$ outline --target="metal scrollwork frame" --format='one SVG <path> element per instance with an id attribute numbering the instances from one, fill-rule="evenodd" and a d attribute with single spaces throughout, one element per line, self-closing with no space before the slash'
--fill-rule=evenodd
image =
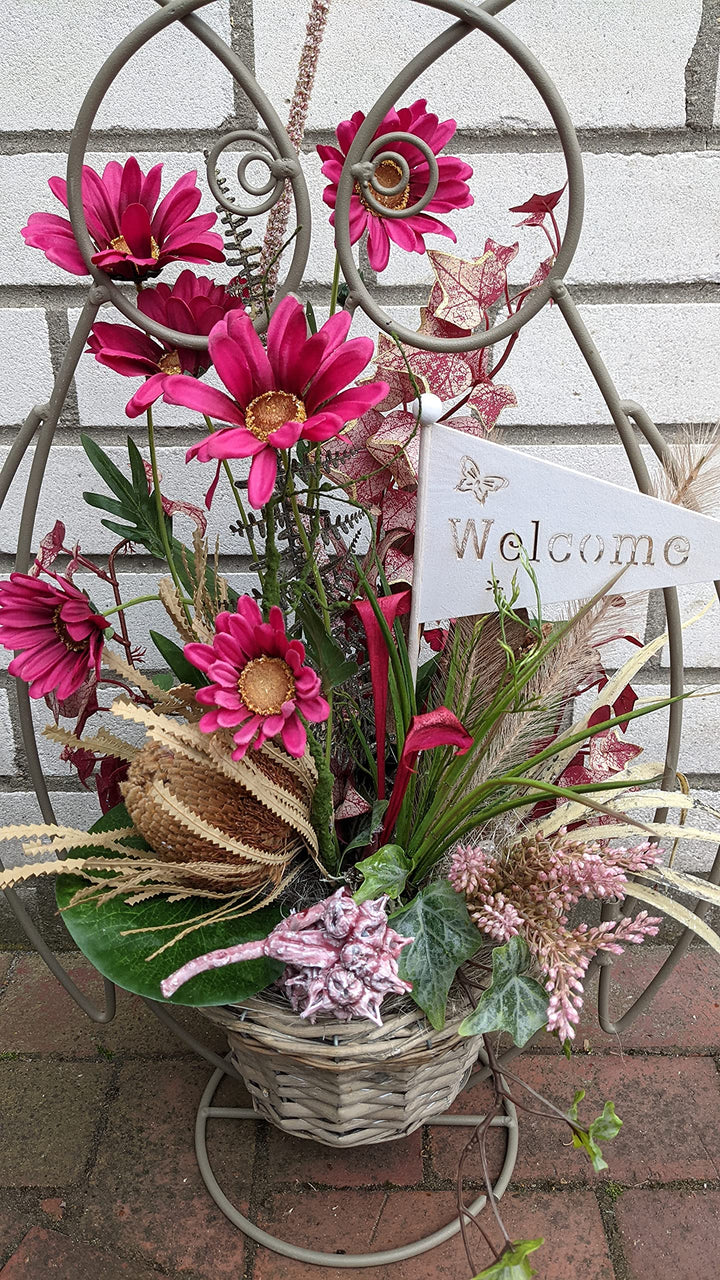
<path id="1" fill-rule="evenodd" d="M 338 184 L 335 241 L 352 309 L 359 307 L 378 327 L 414 347 L 443 353 L 488 347 L 515 334 L 552 300 L 557 304 L 599 388 L 626 453 L 639 490 L 650 493 L 651 484 L 638 433 L 663 464 L 669 447 L 643 406 L 621 398 L 564 281 L 581 234 L 584 204 L 583 163 L 575 130 L 559 92 L 531 51 L 497 17 L 515 0 L 411 0 L 415 3 L 446 14 L 455 21 L 412 58 L 370 109 L 349 150 Z M 395 322 L 378 304 L 361 278 L 351 247 L 349 229 L 350 199 L 357 185 L 368 207 L 388 219 L 419 214 L 432 198 L 438 183 L 438 161 L 424 142 L 401 130 L 373 141 L 374 133 L 386 113 L 426 68 L 474 33 L 483 34 L 505 51 L 531 81 L 551 115 L 564 154 L 568 183 L 568 215 L 560 250 L 547 280 L 532 292 L 513 316 L 465 339 L 451 339 L 416 333 Z M 311 245 L 311 206 L 301 164 L 279 116 L 243 61 L 196 13 L 215 0 L 154 0 L 158 8 L 122 40 L 94 78 L 79 112 L 70 143 L 67 167 L 68 205 L 73 231 L 93 281 L 47 403 L 35 405 L 18 433 L 0 473 L 0 507 L 31 443 L 35 450 L 25 493 L 18 535 L 16 569 L 29 568 L 38 501 L 58 420 L 79 360 L 100 307 L 109 302 L 137 327 L 167 343 L 205 351 L 208 338 L 182 334 L 148 318 L 91 259 L 93 247 L 82 206 L 82 168 L 98 108 L 123 66 L 156 35 L 176 23 L 180 23 L 219 60 L 254 107 L 268 132 L 235 129 L 218 139 L 207 155 L 207 180 L 215 201 L 229 216 L 243 220 L 268 212 L 291 186 L 297 227 L 289 267 L 274 293 L 274 303 L 300 286 Z M 208 1190 L 227 1217 L 259 1243 L 298 1261 L 338 1268 L 376 1266 L 413 1257 L 444 1242 L 459 1230 L 459 1220 L 413 1244 L 376 1254 L 344 1255 L 300 1249 L 263 1231 L 232 1207 L 215 1180 L 207 1155 L 205 1132 L 208 1119 L 256 1117 L 251 1110 L 212 1107 L 213 1095 L 224 1074 L 237 1075 L 231 1065 L 182 1028 L 166 1005 L 146 1000 L 148 1007 L 188 1045 L 216 1068 L 199 1106 L 195 1149 Z M 690 946 L 693 934 L 686 929 L 655 978 L 620 1018 L 611 1019 L 612 959 L 604 955 L 600 961 L 598 1015 L 603 1032 L 622 1031 L 646 1006 Z M 81 1009 L 98 1024 L 110 1021 L 115 1013 L 115 987 L 104 979 L 105 1006 L 99 1008 L 77 988 L 30 919 L 17 895 L 8 890 L 5 896 L 29 940 Z M 27 687 L 18 680 L 19 721 L 29 769 L 44 819 L 53 823 L 54 814 L 39 759 Z M 419 149 L 428 165 L 429 185 L 411 207 L 392 209 L 376 199 L 403 192 L 410 176 L 407 161 L 392 145 L 408 142 Z M 662 592 L 669 636 L 671 695 L 683 692 L 682 632 L 676 590 Z M 673 790 L 676 784 L 682 725 L 682 701 L 670 706 L 663 788 Z M 238 187 L 256 204 L 236 204 L 216 175 L 217 162 L 228 146 L 245 146 L 237 168 Z M 507 1132 L 506 1159 L 495 1189 L 499 1196 L 509 1183 L 517 1150 L 517 1120 L 511 1102 L 498 1122 Z M 375 175 L 381 162 L 390 160 L 401 174 L 395 187 L 380 186 Z M 267 168 L 266 182 L 253 185 L 246 172 L 253 161 Z M 481 1117 L 438 1117 L 434 1123 L 475 1124 Z M 712 884 L 720 884 L 720 850 L 709 875 Z M 618 904 L 603 904 L 603 919 L 618 918 Z M 258 315 L 255 326 L 262 332 L 268 315 Z M 709 908 L 699 901 L 694 909 L 701 918 Z M 478 1212 L 486 1197 L 480 1196 L 470 1209 Z M 500 1061 L 509 1062 L 520 1050 L 512 1049 Z M 486 1078 L 485 1066 L 472 1079 Z"/>

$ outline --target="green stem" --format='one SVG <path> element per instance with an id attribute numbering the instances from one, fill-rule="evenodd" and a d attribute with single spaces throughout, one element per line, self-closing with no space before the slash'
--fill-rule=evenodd
<path id="1" fill-rule="evenodd" d="M 152 407 L 148 405 L 147 414 L 147 420 L 148 440 L 153 482 L 153 493 L 157 516 L 160 535 L 169 569 L 174 583 L 182 602 L 188 622 L 192 623 L 192 617 L 187 605 L 184 601 L 184 590 L 174 562 L 165 513 L 163 509 L 155 442 Z"/>
<path id="2" fill-rule="evenodd" d="M 331 621 L 328 600 L 320 572 L 299 511 L 297 496 L 292 475 L 289 455 L 286 460 L 286 493 L 290 503 L 297 530 L 306 558 L 307 563 L 311 565 L 326 633 L 330 638 L 331 632 Z M 333 710 L 333 690 L 325 691 L 330 710 L 326 726 L 325 759 L 329 768 L 331 757 Z"/>
<path id="3" fill-rule="evenodd" d="M 336 252 L 335 257 L 329 311 L 330 317 L 334 314 L 337 308 L 337 304 L 340 280 L 340 262 L 338 253 Z"/>
<path id="4" fill-rule="evenodd" d="M 143 595 L 122 603 L 118 604 L 103 612 L 102 616 L 107 617 L 111 616 L 137 604 L 153 601 L 157 601 L 161 598 L 157 595 Z"/>
<path id="5" fill-rule="evenodd" d="M 230 486 L 241 520 L 255 564 L 261 588 L 263 587 L 263 575 L 261 567 L 261 563 L 254 538 L 253 529 L 248 517 L 245 507 L 238 489 L 228 459 L 223 459 L 222 467 Z M 203 416 L 210 433 L 214 433 L 216 429 L 214 424 L 209 416 L 205 414 Z"/>

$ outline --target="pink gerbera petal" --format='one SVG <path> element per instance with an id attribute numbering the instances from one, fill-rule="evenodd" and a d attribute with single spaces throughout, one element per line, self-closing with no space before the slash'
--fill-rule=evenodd
<path id="1" fill-rule="evenodd" d="M 289 754 L 300 756 L 305 752 L 306 732 L 301 718 L 314 723 L 326 720 L 329 713 L 328 703 L 319 695 L 320 679 L 312 669 L 297 664 L 304 650 L 300 642 L 288 640 L 281 610 L 273 606 L 265 623 L 257 602 L 247 595 L 238 600 L 235 614 L 219 614 L 212 645 L 191 643 L 185 646 L 185 657 L 210 677 L 212 683 L 198 691 L 197 699 L 202 706 L 214 708 L 202 717 L 199 723 L 201 731 L 210 733 L 222 728 L 234 728 L 234 759 L 240 759 L 250 747 L 259 748 L 266 741 L 279 736 Z M 238 645 L 235 633 L 243 636 L 243 645 Z M 208 650 L 215 654 L 216 660 L 210 661 Z"/>
<path id="2" fill-rule="evenodd" d="M 456 132 L 455 120 L 440 121 L 437 115 L 428 111 L 426 99 L 419 99 L 408 107 L 389 111 L 374 134 L 375 140 L 398 130 L 416 137 L 426 143 L 439 158 L 440 180 L 435 197 L 426 205 L 430 211 L 446 212 L 472 204 L 472 196 L 466 181 L 472 174 L 471 167 L 454 157 L 438 156 Z M 453 235 L 444 224 L 431 219 L 423 224 L 411 219 L 388 217 L 366 207 L 361 194 L 356 187 L 350 199 L 349 229 L 351 243 L 356 243 L 366 229 L 368 233 L 368 255 L 371 267 L 376 271 L 383 271 L 388 264 L 391 241 L 407 252 L 425 252 L 424 234 Z M 322 163 L 322 171 L 329 183 L 323 194 L 324 202 L 334 210 L 342 167 L 356 134 L 365 117 L 357 111 L 350 121 L 341 122 L 336 129 L 339 148 L 324 146 L 318 148 Z M 419 148 L 410 141 L 392 142 L 392 147 L 408 162 L 411 182 L 394 205 L 390 200 L 387 208 L 401 208 L 415 203 L 427 190 L 429 174 L 427 161 Z M 390 172 L 387 183 L 380 169 L 378 180 L 392 187 L 394 174 Z M 334 226 L 334 212 L 329 219 Z"/>
<path id="3" fill-rule="evenodd" d="M 124 165 L 110 160 L 101 176 L 88 166 L 82 169 L 82 201 L 88 230 L 96 249 L 91 260 L 115 278 L 138 281 L 154 275 L 168 263 L 178 260 L 202 262 L 223 261 L 222 238 L 210 230 L 217 220 L 214 212 L 192 218 L 201 197 L 194 172 L 183 175 L 156 209 L 160 191 L 161 165 L 156 165 L 144 176 L 135 157 L 130 157 Z M 41 249 L 49 259 L 75 274 L 88 274 L 70 226 L 63 218 L 54 223 L 33 221 L 40 217 L 47 219 L 48 215 L 32 215 L 23 233 L 28 244 Z M 67 207 L 66 185 L 61 178 L 53 178 L 49 182 L 54 195 Z"/>

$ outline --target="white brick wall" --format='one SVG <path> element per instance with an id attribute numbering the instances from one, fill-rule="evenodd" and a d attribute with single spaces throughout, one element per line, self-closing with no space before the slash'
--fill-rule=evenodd
<path id="1" fill-rule="evenodd" d="M 659 424 L 712 421 L 720 415 L 720 146 L 720 97 L 712 60 L 697 43 L 703 0 L 627 0 L 599 19 L 596 0 L 545 0 L 513 5 L 500 19 L 536 53 L 556 82 L 581 133 L 587 184 L 587 222 L 568 280 L 581 290 L 581 313 L 623 395 L 641 401 Z M 3 55 L 8 87 L 0 103 L 0 464 L 13 442 L 13 428 L 52 387 L 51 333 L 56 367 L 65 323 L 75 325 L 86 283 L 61 271 L 21 242 L 20 230 L 33 210 L 62 211 L 46 187 L 49 176 L 65 172 L 64 141 L 90 79 L 125 32 L 156 9 L 152 0 L 23 0 L 4 15 Z M 479 254 L 487 236 L 522 245 L 510 273 L 513 284 L 525 282 L 546 250 L 542 233 L 516 227 L 509 206 L 563 183 L 563 157 L 548 145 L 549 118 L 536 93 L 501 50 L 474 34 L 411 87 L 404 101 L 425 96 L 442 117 L 455 116 L 462 134 L 457 148 L 474 167 L 474 207 L 449 218 L 458 233 L 458 254 Z M 237 107 L 231 79 L 185 29 L 164 33 L 131 61 L 102 104 L 88 160 L 95 168 L 135 151 L 143 167 L 164 160 L 164 191 L 187 169 L 203 167 L 202 147 L 217 138 Z M 623 484 L 633 483 L 623 451 L 612 435 L 607 411 L 557 309 L 551 309 L 526 328 L 505 371 L 519 404 L 503 416 L 504 440 L 545 458 Z M 310 118 L 311 130 L 329 131 L 356 108 L 367 109 L 405 61 L 448 23 L 446 16 L 408 0 L 334 0 Z M 59 514 L 87 552 L 106 553 L 112 541 L 79 498 L 83 488 L 102 488 L 78 444 L 79 429 L 91 430 L 121 466 L 128 429 L 145 448 L 141 424 L 127 421 L 123 408 L 135 385 L 83 356 L 43 490 L 36 532 L 41 537 Z M 303 34 L 305 4 L 254 0 L 254 53 L 258 78 L 285 117 Z M 157 414 L 164 492 L 201 504 L 213 469 L 184 462 L 184 451 L 203 427 L 198 416 L 165 406 Z M 6 671 L 9 655 L 0 653 L 0 811 L 5 822 L 37 817 L 14 737 Z M 719 774 L 720 700 L 706 698 L 688 703 L 682 766 L 715 787 Z M 313 204 L 314 230 L 307 275 L 320 315 L 332 268 L 332 237 L 312 132 L 303 161 Z M 417 325 L 418 288 L 430 279 L 427 260 L 395 251 L 376 293 L 393 288 L 387 308 L 402 324 Z M 92 798 L 76 790 L 54 747 L 43 741 L 40 751 L 61 819 L 83 823 L 90 818 Z M 720 664 L 716 608 L 685 634 L 686 660 L 704 683 Z M 215 0 L 200 15 L 249 57 L 253 42 L 236 0 Z M 14 550 L 27 458 L 0 516 L 0 553 L 7 565 Z M 241 555 L 246 546 L 226 531 L 237 513 L 221 485 L 212 514 L 224 554 Z M 147 643 L 151 625 L 170 632 L 159 605 L 138 606 L 133 622 L 139 643 Z M 153 575 L 123 564 L 125 594 L 149 594 Z M 652 751 L 661 752 L 661 721 L 632 732 Z M 707 589 L 691 587 L 682 593 L 683 614 L 695 612 Z M 689 60 L 693 79 L 692 130 L 686 120 L 685 75 Z M 660 681 L 668 660 L 662 653 L 651 677 Z M 227 152 L 223 164 L 232 186 L 234 158 Z M 353 331 L 374 333 L 360 314 Z M 35 708 L 38 726 L 48 718 L 41 705 Z M 647 634 L 658 628 L 653 604 Z"/>
<path id="2" fill-rule="evenodd" d="M 701 16 L 701 0 L 685 0 L 681 6 L 670 0 L 629 0 L 600 17 L 596 0 L 545 0 L 541 5 L 521 4 L 503 14 L 501 19 L 529 46 L 555 80 L 578 127 L 679 128 L 685 124 L 684 69 L 693 47 Z M 449 24 L 446 16 L 403 0 L 392 6 L 384 0 L 334 0 L 327 37 L 327 55 L 320 69 L 311 117 L 312 126 L 327 129 L 359 107 L 366 111 L 398 71 L 425 43 Z M 455 116 L 464 127 L 497 130 L 504 127 L 549 129 L 550 119 L 535 91 L 505 55 L 477 32 L 449 54 L 424 77 L 413 96 L 426 93 L 446 116 Z M 264 83 L 274 83 L 278 100 L 289 100 L 294 85 L 302 23 L 289 30 L 285 0 L 254 0 L 257 71 Z"/>
<path id="3" fill-rule="evenodd" d="M 4 94 L 0 103 L 0 130 L 71 130 L 86 88 L 114 46 L 153 11 L 144 0 L 85 0 L 80 4 L 67 4 L 66 0 L 22 0 L 21 4 L 8 6 L 3 19 L 3 60 L 8 85 L 13 85 L 13 94 Z M 217 74 L 217 64 L 211 54 L 182 28 L 156 36 L 151 45 L 137 53 L 120 74 L 98 112 L 97 125 L 101 128 L 185 129 L 215 127 L 233 111 L 233 96 L 230 78 Z M 201 15 L 227 41 L 230 32 L 227 0 L 221 0 Z M 158 64 L 174 60 L 172 74 L 158 74 Z"/>
<path id="4" fill-rule="evenodd" d="M 0 310 L 0 347 L 12 357 L 0 361 L 0 425 L 11 425 L 23 420 L 31 407 L 47 398 L 52 388 L 53 376 L 48 345 L 48 330 L 44 311 L 34 308 L 9 307 Z"/>

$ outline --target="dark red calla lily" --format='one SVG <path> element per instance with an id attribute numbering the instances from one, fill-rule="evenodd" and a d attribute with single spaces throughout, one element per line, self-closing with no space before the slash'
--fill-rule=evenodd
<path id="1" fill-rule="evenodd" d="M 410 778 L 420 752 L 440 746 L 454 746 L 456 754 L 464 755 L 473 744 L 473 737 L 449 708 L 443 706 L 432 711 L 414 716 L 410 723 L 403 747 L 396 777 L 380 840 L 381 845 L 387 843 L 397 821 Z"/>
<path id="2" fill-rule="evenodd" d="M 381 801 L 385 796 L 385 748 L 387 717 L 389 654 L 380 623 L 369 600 L 363 599 L 354 602 L 354 606 L 360 617 L 366 637 L 375 712 L 375 725 L 377 756 L 377 796 Z M 396 618 L 410 612 L 411 590 L 405 590 L 391 595 L 377 598 L 377 603 L 391 632 Z"/>

